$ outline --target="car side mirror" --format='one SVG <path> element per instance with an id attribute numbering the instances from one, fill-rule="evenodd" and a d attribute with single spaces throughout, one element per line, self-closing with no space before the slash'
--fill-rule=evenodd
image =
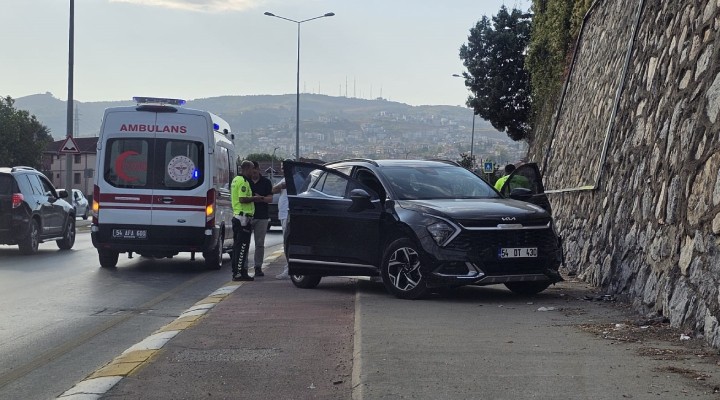
<path id="1" fill-rule="evenodd" d="M 530 189 L 524 188 L 514 188 L 510 193 L 509 197 L 512 199 L 523 201 L 527 202 L 531 200 L 533 195 L 533 193 Z"/>
<path id="2" fill-rule="evenodd" d="M 352 204 L 348 210 L 348 211 L 353 212 L 360 212 L 367 209 L 373 209 L 374 207 L 371 201 L 371 197 L 369 193 L 363 189 L 353 189 L 350 193 L 350 199 L 352 200 Z"/>

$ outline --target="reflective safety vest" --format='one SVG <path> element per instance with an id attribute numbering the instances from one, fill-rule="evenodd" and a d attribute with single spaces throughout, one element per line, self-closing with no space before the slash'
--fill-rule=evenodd
<path id="1" fill-rule="evenodd" d="M 231 183 L 231 200 L 233 212 L 234 215 L 247 215 L 252 216 L 255 210 L 255 206 L 253 202 L 245 203 L 241 203 L 238 199 L 245 197 L 252 197 L 252 192 L 249 181 L 241 175 L 237 175 Z"/>

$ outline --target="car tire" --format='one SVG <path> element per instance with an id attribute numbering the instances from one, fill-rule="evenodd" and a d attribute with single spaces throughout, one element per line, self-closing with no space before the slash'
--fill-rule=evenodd
<path id="1" fill-rule="evenodd" d="M 119 253 L 115 251 L 105 250 L 98 250 L 99 261 L 102 268 L 115 268 L 119 257 Z"/>
<path id="2" fill-rule="evenodd" d="M 213 270 L 217 270 L 221 269 L 222 265 L 223 245 L 224 239 L 220 237 L 215 247 L 211 251 L 207 252 L 203 252 L 204 262 L 206 269 Z"/>
<path id="3" fill-rule="evenodd" d="M 314 275 L 291 275 L 290 277 L 292 282 L 296 287 L 304 289 L 311 289 L 317 287 L 321 280 L 322 276 Z"/>
<path id="4" fill-rule="evenodd" d="M 83 220 L 87 220 L 89 217 L 88 210 L 86 207 L 86 210 L 83 216 L 82 217 Z"/>
<path id="5" fill-rule="evenodd" d="M 18 243 L 19 251 L 23 254 L 27 255 L 36 253 L 38 251 L 39 243 L 39 225 L 36 219 L 31 219 L 29 228 L 26 237 L 22 238 Z"/>
<path id="6" fill-rule="evenodd" d="M 75 216 L 69 216 L 67 225 L 62 239 L 56 241 L 58 247 L 62 250 L 68 250 L 72 248 L 74 244 L 76 236 L 76 231 Z"/>
<path id="7" fill-rule="evenodd" d="M 429 293 L 427 286 L 426 278 L 422 274 L 421 267 L 423 264 L 423 259 L 417 245 L 411 240 L 407 238 L 402 238 L 394 241 L 387 247 L 383 256 L 381 268 L 381 272 L 382 280 L 387 290 L 392 294 L 401 299 L 417 299 L 421 298 Z"/>
<path id="8" fill-rule="evenodd" d="M 547 281 L 538 281 L 534 282 L 509 282 L 504 284 L 509 290 L 518 295 L 526 296 L 538 294 L 546 289 L 550 286 L 551 282 Z"/>

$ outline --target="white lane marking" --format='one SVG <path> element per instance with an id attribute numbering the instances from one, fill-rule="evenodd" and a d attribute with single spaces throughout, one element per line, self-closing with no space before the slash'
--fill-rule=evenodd
<path id="1" fill-rule="evenodd" d="M 58 399 L 67 400 L 76 400 L 95 399 L 99 398 L 119 382 L 123 378 L 120 376 L 112 376 L 110 377 L 103 377 L 85 380 L 79 383 L 58 397 Z"/>
<path id="2" fill-rule="evenodd" d="M 353 358 L 351 384 L 351 400 L 363 400 L 362 370 L 362 350 L 361 327 L 361 315 L 360 292 L 358 289 L 358 284 L 356 287 L 354 314 L 354 329 Z"/>

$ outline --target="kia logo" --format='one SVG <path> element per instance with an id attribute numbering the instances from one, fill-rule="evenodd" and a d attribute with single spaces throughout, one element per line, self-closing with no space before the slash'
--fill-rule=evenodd
<path id="1" fill-rule="evenodd" d="M 514 221 L 517 219 L 514 217 L 504 217 L 500 219 L 502 219 L 502 221 Z"/>

